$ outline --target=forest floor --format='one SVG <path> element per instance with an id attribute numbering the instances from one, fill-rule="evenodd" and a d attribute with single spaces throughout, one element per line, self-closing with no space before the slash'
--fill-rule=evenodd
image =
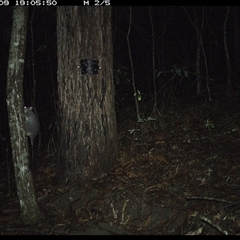
<path id="1" fill-rule="evenodd" d="M 7 186 L 0 193 L 1 202 L 0 217 L 0 234 L 39 234 L 58 235 L 93 234 L 116 235 L 127 234 L 156 235 L 160 234 L 173 235 L 177 234 L 194 235 L 240 234 L 240 105 L 222 99 L 211 102 L 188 104 L 188 107 L 176 107 L 171 110 L 158 112 L 158 118 L 154 121 L 147 121 L 140 123 L 136 123 L 136 116 L 131 109 L 127 108 L 122 112 L 117 111 L 117 118 L 119 129 L 119 141 L 120 149 L 117 163 L 112 171 L 104 177 L 70 185 L 58 186 L 54 185 L 55 172 L 54 167 L 49 164 L 49 155 L 42 159 L 42 164 L 34 173 L 34 177 L 39 205 L 47 217 L 45 222 L 41 223 L 34 227 L 22 225 L 19 221 L 19 207 L 16 193 L 6 194 Z M 149 117 L 145 111 L 145 119 Z"/>

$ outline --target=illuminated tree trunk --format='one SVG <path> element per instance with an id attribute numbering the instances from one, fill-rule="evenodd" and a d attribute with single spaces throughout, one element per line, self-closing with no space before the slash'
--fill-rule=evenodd
<path id="1" fill-rule="evenodd" d="M 23 85 L 23 72 L 25 56 L 27 27 L 28 7 L 20 7 L 18 6 L 13 8 L 13 21 L 8 64 L 7 81 L 7 87 L 6 91 L 7 95 L 7 104 L 9 124 L 11 147 L 17 190 L 20 206 L 22 220 L 27 224 L 33 225 L 40 221 L 42 216 L 38 207 L 31 172 L 29 169 L 29 163 L 28 144 L 26 132 L 24 130 Z"/>
<path id="2" fill-rule="evenodd" d="M 113 69 L 113 60 L 111 18 L 111 7 L 96 7 L 62 6 L 57 8 L 57 30 L 58 52 L 59 116 L 60 125 L 59 132 L 59 148 L 58 155 L 60 175 L 60 180 L 64 181 L 68 179 L 70 181 L 92 177 L 97 177 L 109 171 L 113 164 L 116 157 L 117 149 L 117 131 L 114 100 Z M 83 75 L 78 67 L 81 59 L 97 59 L 101 68 L 98 74 L 94 75 Z"/>

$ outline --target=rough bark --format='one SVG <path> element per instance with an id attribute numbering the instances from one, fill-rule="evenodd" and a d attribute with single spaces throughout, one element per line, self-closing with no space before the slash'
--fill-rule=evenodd
<path id="1" fill-rule="evenodd" d="M 31 172 L 29 169 L 29 156 L 27 136 L 23 128 L 24 124 L 23 101 L 23 71 L 25 56 L 27 25 L 28 7 L 20 7 L 18 6 L 13 8 L 13 21 L 9 57 L 7 79 L 7 103 L 10 137 L 15 176 L 17 188 L 17 192 L 20 204 L 21 216 L 24 222 L 31 225 L 36 223 L 41 220 L 41 214 L 38 207 Z"/>
<path id="2" fill-rule="evenodd" d="M 113 164 L 116 157 L 117 147 L 117 140 L 116 121 L 114 103 L 113 66 L 113 60 L 111 20 L 111 7 L 76 7 L 62 6 L 57 8 L 57 30 L 58 52 L 59 115 L 60 119 L 59 138 L 59 154 L 58 156 L 61 175 L 61 180 L 67 180 L 82 179 L 90 177 L 97 177 L 109 171 Z M 101 68 L 98 75 L 82 75 L 81 70 L 77 67 L 80 63 L 80 59 L 97 59 Z"/>

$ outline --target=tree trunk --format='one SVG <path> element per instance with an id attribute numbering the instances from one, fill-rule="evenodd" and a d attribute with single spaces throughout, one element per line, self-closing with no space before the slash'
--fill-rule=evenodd
<path id="1" fill-rule="evenodd" d="M 234 45 L 234 79 L 237 84 L 238 82 L 238 81 L 240 73 L 240 37 L 240 10 L 239 6 L 234 6 L 233 9 L 233 25 L 234 31 L 233 29 Z"/>
<path id="2" fill-rule="evenodd" d="M 113 60 L 111 18 L 111 7 L 91 7 L 89 6 L 79 7 L 62 6 L 57 8 L 57 30 L 58 52 L 59 115 L 60 119 L 59 138 L 59 148 L 58 155 L 60 171 L 60 180 L 64 181 L 68 179 L 70 181 L 92 177 L 97 177 L 109 171 L 113 164 L 116 157 L 117 149 L 117 132 L 114 102 L 113 67 Z M 80 59 L 97 59 L 101 68 L 98 75 L 82 75 L 81 70 L 77 67 L 80 63 Z"/>
<path id="3" fill-rule="evenodd" d="M 228 5 L 227 7 L 227 13 L 224 21 L 223 28 L 223 34 L 224 48 L 226 57 L 227 73 L 227 92 L 229 95 L 230 97 L 232 94 L 232 87 L 231 70 L 231 64 L 229 52 L 228 48 L 227 37 L 227 22 L 229 17 L 230 9 Z"/>
<path id="4" fill-rule="evenodd" d="M 29 153 L 27 136 L 23 128 L 24 124 L 23 101 L 23 73 L 26 41 L 27 25 L 28 7 L 20 7 L 18 6 L 13 8 L 13 21 L 9 56 L 7 78 L 7 104 L 11 145 L 17 190 L 20 205 L 21 215 L 24 222 L 31 225 L 36 223 L 41 220 L 41 215 L 37 203 L 31 172 L 29 169 Z"/>
<path id="5" fill-rule="evenodd" d="M 201 80 L 200 73 L 201 75 L 200 70 L 200 64 L 201 48 L 201 44 L 198 38 L 196 39 L 198 39 L 197 42 L 196 57 L 196 71 L 195 69 L 196 75 L 196 80 L 197 84 L 196 87 L 197 85 L 196 92 L 197 96 L 200 96 L 201 92 Z"/>

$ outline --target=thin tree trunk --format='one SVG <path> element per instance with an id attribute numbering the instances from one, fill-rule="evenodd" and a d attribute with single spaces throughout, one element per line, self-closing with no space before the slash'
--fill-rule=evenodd
<path id="1" fill-rule="evenodd" d="M 38 207 L 31 172 L 29 169 L 29 152 L 27 136 L 23 128 L 24 124 L 23 103 L 23 72 L 25 56 L 26 37 L 27 27 L 28 7 L 20 7 L 18 6 L 13 8 L 13 21 L 9 56 L 7 78 L 7 104 L 9 124 L 11 145 L 17 190 L 19 200 L 22 220 L 27 224 L 33 225 L 41 220 L 42 216 Z"/>
<path id="2" fill-rule="evenodd" d="M 228 49 L 227 38 L 227 23 L 229 16 L 229 14 L 230 10 L 228 5 L 227 7 L 227 11 L 226 16 L 224 21 L 223 30 L 223 34 L 224 46 L 226 58 L 227 72 L 227 91 L 230 96 L 231 96 L 232 92 L 232 87 L 231 70 L 231 63 Z"/>
<path id="3" fill-rule="evenodd" d="M 196 73 L 197 77 L 196 75 L 197 88 L 196 90 L 197 96 L 200 96 L 201 92 L 201 84 L 200 69 L 200 57 L 201 49 L 201 45 L 199 40 L 197 40 L 197 48 L 196 63 Z"/>
<path id="4" fill-rule="evenodd" d="M 208 67 L 207 58 L 204 47 L 203 40 L 203 29 L 205 24 L 207 24 L 204 21 L 204 5 L 201 10 L 201 21 L 202 19 L 201 26 L 200 25 L 198 19 L 197 7 L 194 8 L 194 18 L 195 22 L 192 20 L 185 7 L 183 7 L 183 9 L 188 17 L 189 19 L 196 31 L 197 36 L 198 46 L 197 51 L 199 50 L 199 46 L 202 51 L 205 68 L 206 76 L 206 84 L 208 95 L 209 101 L 212 101 L 210 89 L 209 84 L 209 74 Z M 200 77 L 197 76 L 197 80 L 199 81 L 197 84 L 197 92 L 199 95 L 200 91 L 201 81 Z M 200 62 L 198 58 L 196 63 L 200 65 Z M 197 57 L 200 57 L 200 55 L 201 54 L 197 53 Z M 198 72 L 198 69 L 197 70 Z"/>
<path id="5" fill-rule="evenodd" d="M 240 36 L 240 15 L 239 6 L 234 6 L 233 9 L 233 25 L 234 29 L 233 33 L 234 37 L 234 79 L 236 82 L 239 78 L 240 72 Z"/>
<path id="6" fill-rule="evenodd" d="M 151 13 L 151 8 L 149 5 L 149 13 L 151 26 L 152 38 L 152 63 L 153 79 L 154 95 L 154 100 L 153 113 L 153 117 L 156 117 L 156 113 L 157 99 L 156 81 L 156 73 L 155 68 L 156 70 L 155 63 L 155 43 L 154 30 L 153 21 Z"/>
<path id="7" fill-rule="evenodd" d="M 131 68 L 132 82 L 133 89 L 134 95 L 135 104 L 137 116 L 137 122 L 141 122 L 143 121 L 140 116 L 139 107 L 138 99 L 138 95 L 136 87 L 135 80 L 134 70 L 132 56 L 130 43 L 130 39 L 129 38 L 131 30 L 132 22 L 132 7 L 130 7 L 129 10 L 129 23 L 127 35 L 127 43 L 129 56 Z"/>

